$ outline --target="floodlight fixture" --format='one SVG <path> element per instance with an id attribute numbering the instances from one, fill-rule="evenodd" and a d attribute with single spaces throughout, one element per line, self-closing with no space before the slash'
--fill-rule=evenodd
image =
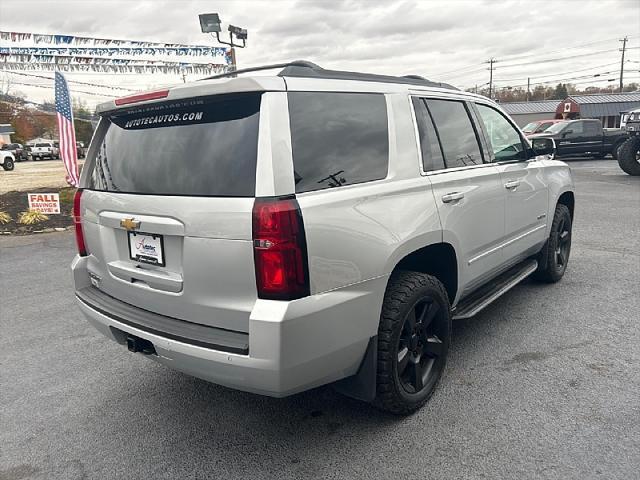
<path id="1" fill-rule="evenodd" d="M 221 22 L 218 13 L 209 13 L 207 14 L 200 14 L 199 17 L 201 29 L 202 33 L 217 33 L 221 32 Z"/>
<path id="2" fill-rule="evenodd" d="M 229 25 L 228 30 L 232 34 L 236 36 L 239 40 L 246 40 L 247 38 L 247 30 L 243 28 L 232 25 Z"/>

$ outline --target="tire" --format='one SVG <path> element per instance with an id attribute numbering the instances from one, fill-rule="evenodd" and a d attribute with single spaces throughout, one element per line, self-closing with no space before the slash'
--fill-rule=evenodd
<path id="1" fill-rule="evenodd" d="M 625 142 L 624 140 L 622 141 L 620 141 L 613 145 L 613 147 L 611 153 L 613 159 L 616 160 L 618 159 L 619 155 L 619 150 L 621 147 Z"/>
<path id="2" fill-rule="evenodd" d="M 542 249 L 538 255 L 538 267 L 533 276 L 537 280 L 547 283 L 554 283 L 559 281 L 563 276 L 566 270 L 570 254 L 572 229 L 572 221 L 569 209 L 566 205 L 558 204 L 555 211 L 550 234 Z"/>
<path id="3" fill-rule="evenodd" d="M 14 163 L 12 158 L 8 157 L 4 159 L 3 168 L 6 171 L 12 171 L 14 168 Z"/>
<path id="4" fill-rule="evenodd" d="M 443 373 L 451 338 L 451 320 L 449 299 L 443 284 L 435 277 L 425 274 L 407 271 L 399 271 L 392 275 L 385 293 L 378 333 L 376 387 L 376 398 L 373 405 L 384 411 L 400 415 L 406 415 L 419 409 L 431 396 Z"/>
<path id="5" fill-rule="evenodd" d="M 623 143 L 619 151 L 618 162 L 621 169 L 626 173 L 633 176 L 640 176 L 640 137 L 632 137 Z"/>

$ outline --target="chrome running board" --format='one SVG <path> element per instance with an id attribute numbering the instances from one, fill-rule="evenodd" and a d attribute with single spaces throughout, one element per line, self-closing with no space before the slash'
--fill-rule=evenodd
<path id="1" fill-rule="evenodd" d="M 478 313 L 534 272 L 537 268 L 538 264 L 536 260 L 529 259 L 515 266 L 500 275 L 462 300 L 451 313 L 454 320 L 470 318 Z"/>

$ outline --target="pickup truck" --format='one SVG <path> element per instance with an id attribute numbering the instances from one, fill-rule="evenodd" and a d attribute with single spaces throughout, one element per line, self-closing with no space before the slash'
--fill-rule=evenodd
<path id="1" fill-rule="evenodd" d="M 12 152 L 8 150 L 2 150 L 0 153 L 0 166 L 6 171 L 10 171 L 14 169 L 15 158 Z"/>
<path id="2" fill-rule="evenodd" d="M 17 143 L 12 143 L 8 144 L 5 144 L 0 147 L 0 151 L 4 152 L 9 151 L 14 155 L 16 163 L 27 159 L 27 155 L 25 150 L 21 144 Z"/>
<path id="3" fill-rule="evenodd" d="M 45 158 L 54 159 L 54 148 L 52 143 L 46 143 L 37 143 L 31 147 L 31 151 L 30 151 L 29 155 L 33 161 L 40 160 Z"/>
<path id="4" fill-rule="evenodd" d="M 627 140 L 627 134 L 620 129 L 603 129 L 600 121 L 595 119 L 581 119 L 555 123 L 542 133 L 531 135 L 527 138 L 551 138 L 555 141 L 557 150 L 556 155 L 561 156 L 579 155 L 590 154 L 597 158 L 603 158 L 609 153 L 616 160 L 618 148 Z"/>
<path id="5" fill-rule="evenodd" d="M 618 161 L 619 165 L 624 172 L 630 175 L 636 176 L 640 176 L 640 109 L 636 109 L 624 115 L 622 129 L 626 132 L 627 138 L 618 151 Z"/>

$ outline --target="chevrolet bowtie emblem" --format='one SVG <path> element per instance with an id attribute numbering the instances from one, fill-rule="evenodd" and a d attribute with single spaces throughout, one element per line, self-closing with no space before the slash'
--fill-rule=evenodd
<path id="1" fill-rule="evenodd" d="M 135 221 L 134 218 L 126 218 L 120 221 L 120 226 L 124 228 L 129 231 L 135 230 L 139 228 L 140 224 L 140 222 L 139 221 Z"/>

